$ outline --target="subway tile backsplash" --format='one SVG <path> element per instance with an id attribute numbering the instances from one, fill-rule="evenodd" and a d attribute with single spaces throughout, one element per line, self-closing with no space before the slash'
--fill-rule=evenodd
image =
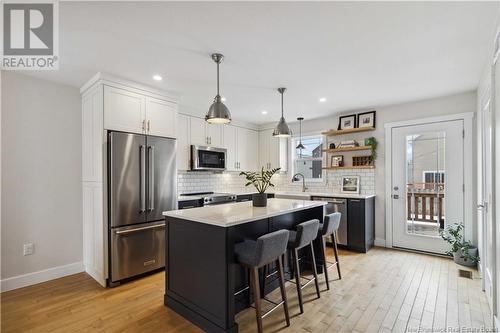
<path id="1" fill-rule="evenodd" d="M 197 192 L 210 192 L 208 191 L 238 193 L 255 192 L 254 186 L 245 187 L 245 180 L 244 176 L 240 176 L 238 172 L 213 173 L 209 172 L 196 172 L 178 171 L 178 194 Z M 320 183 L 306 182 L 309 192 L 340 193 L 341 176 L 359 176 L 361 184 L 360 193 L 366 195 L 375 194 L 375 169 L 347 169 L 345 170 L 330 170 L 326 172 L 326 177 L 325 181 Z M 288 173 L 284 173 L 273 176 L 273 182 L 276 186 L 267 190 L 271 192 L 280 191 L 301 191 L 302 187 L 302 183 L 292 184 Z"/>

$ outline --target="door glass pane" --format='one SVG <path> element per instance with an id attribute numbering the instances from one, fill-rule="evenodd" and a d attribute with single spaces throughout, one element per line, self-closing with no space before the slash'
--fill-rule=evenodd
<path id="1" fill-rule="evenodd" d="M 415 234 L 428 236 L 439 237 L 439 230 L 443 229 L 445 224 L 445 192 L 444 192 L 446 177 L 445 172 L 445 132 L 427 132 L 427 133 L 407 135 L 406 140 L 406 210 L 407 214 L 406 223 L 406 230 L 408 234 Z"/>

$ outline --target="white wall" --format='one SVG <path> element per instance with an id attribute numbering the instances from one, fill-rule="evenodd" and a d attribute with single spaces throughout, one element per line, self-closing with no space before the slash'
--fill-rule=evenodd
<path id="1" fill-rule="evenodd" d="M 78 89 L 41 80 L 12 72 L 2 71 L 2 102 L 1 145 L 2 155 L 1 176 L 2 180 L 1 197 L 1 268 L 2 290 L 17 286 L 18 280 L 11 278 L 27 274 L 24 278 L 37 281 L 37 276 L 28 275 L 31 273 L 63 266 L 62 270 L 66 272 L 74 271 L 81 267 L 82 253 L 81 164 L 81 126 L 80 95 Z M 27 242 L 33 242 L 35 250 L 32 256 L 23 256 L 23 244 Z M 48 278 L 57 276 L 59 271 L 49 270 L 40 274 Z"/>
<path id="2" fill-rule="evenodd" d="M 360 140 L 365 137 L 370 136 L 374 136 L 378 141 L 378 146 L 375 173 L 376 211 L 375 234 L 378 244 L 385 239 L 385 133 L 384 125 L 385 123 L 429 117 L 435 116 L 468 112 L 475 112 L 477 107 L 476 102 L 476 91 L 471 91 L 453 95 L 395 105 L 376 107 L 368 109 L 377 111 L 376 117 L 376 131 L 361 133 L 352 136 L 352 138 Z M 307 113 L 303 113 L 304 119 L 302 127 L 303 133 L 310 134 L 315 134 L 330 129 L 336 129 L 338 125 L 338 115 L 334 115 L 330 117 L 307 120 Z M 296 136 L 299 132 L 298 123 L 293 123 L 289 125 Z M 342 115 L 347 114 L 355 114 L 366 110 L 354 110 L 351 112 L 343 112 Z M 261 128 L 270 128 L 275 124 L 269 124 Z"/>

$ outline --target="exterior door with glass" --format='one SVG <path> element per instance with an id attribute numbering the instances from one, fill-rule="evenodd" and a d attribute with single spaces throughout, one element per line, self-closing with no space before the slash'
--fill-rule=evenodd
<path id="1" fill-rule="evenodd" d="M 448 249 L 447 245 L 440 237 L 439 232 L 449 225 L 456 223 L 464 223 L 464 166 L 463 137 L 464 129 L 463 120 L 453 120 L 392 128 L 392 177 L 391 181 L 392 191 L 392 218 L 393 246 L 403 248 L 442 254 Z"/>

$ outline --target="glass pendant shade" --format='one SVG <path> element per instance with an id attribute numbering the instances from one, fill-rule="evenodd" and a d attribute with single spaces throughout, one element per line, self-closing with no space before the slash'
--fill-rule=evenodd
<path id="1" fill-rule="evenodd" d="M 223 58 L 222 54 L 215 53 L 211 55 L 213 60 L 217 65 L 217 94 L 205 117 L 206 122 L 213 124 L 226 124 L 231 122 L 231 116 L 230 112 L 226 106 L 222 102 L 221 97 L 219 93 L 219 66 Z"/>
<path id="2" fill-rule="evenodd" d="M 277 125 L 274 130 L 272 135 L 275 137 L 290 137 L 292 134 L 292 132 L 287 124 L 283 114 L 284 113 L 283 108 L 283 95 L 286 89 L 287 88 L 278 88 L 278 91 L 281 95 L 281 117 Z"/>

